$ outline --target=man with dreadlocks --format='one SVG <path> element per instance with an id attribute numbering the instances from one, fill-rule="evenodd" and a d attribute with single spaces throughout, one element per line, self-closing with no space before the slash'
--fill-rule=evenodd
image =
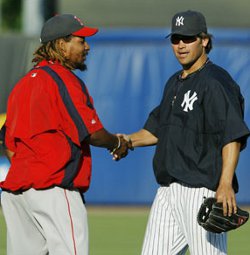
<path id="1" fill-rule="evenodd" d="M 123 139 L 106 131 L 100 121 L 93 105 L 93 101 L 85 85 L 72 71 L 76 69 L 86 70 L 85 61 L 90 48 L 84 38 L 96 34 L 98 29 L 84 26 L 80 19 L 70 13 L 56 16 L 48 20 L 44 25 L 41 32 L 41 45 L 34 53 L 35 67 L 17 83 L 8 100 L 6 123 L 0 132 L 11 164 L 7 177 L 0 185 L 3 191 L 1 195 L 1 202 L 7 226 L 7 255 L 42 255 L 46 254 L 57 255 L 88 254 L 88 231 L 86 210 L 82 194 L 89 188 L 91 173 L 91 162 L 90 145 L 108 148 L 116 161 L 126 155 L 131 145 Z"/>

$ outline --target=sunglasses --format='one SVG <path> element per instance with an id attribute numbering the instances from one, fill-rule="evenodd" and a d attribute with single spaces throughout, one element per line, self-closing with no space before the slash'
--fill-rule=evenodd
<path id="1" fill-rule="evenodd" d="M 181 41 L 186 44 L 188 44 L 196 41 L 197 40 L 197 36 L 188 36 L 176 35 L 172 35 L 170 39 L 172 44 L 176 45 L 179 44 L 180 40 Z"/>

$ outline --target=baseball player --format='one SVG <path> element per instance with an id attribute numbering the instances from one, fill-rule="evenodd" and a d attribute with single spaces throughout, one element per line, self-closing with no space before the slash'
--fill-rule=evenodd
<path id="1" fill-rule="evenodd" d="M 91 162 L 90 145 L 103 147 L 120 154 L 114 159 L 118 160 L 126 155 L 129 145 L 125 140 L 107 132 L 98 117 L 91 98 L 85 85 L 72 71 L 76 69 L 86 70 L 85 61 L 90 48 L 85 38 L 96 34 L 98 29 L 85 26 L 79 18 L 69 13 L 52 17 L 44 25 L 41 32 L 41 45 L 35 52 L 33 61 L 36 65 L 16 85 L 10 95 L 7 108 L 7 119 L 0 136 L 5 145 L 11 164 L 7 177 L 0 185 L 3 191 L 1 195 L 1 202 L 7 227 L 7 255 L 88 255 L 88 236 L 87 215 L 82 194 L 89 188 L 91 176 Z"/>
<path id="2" fill-rule="evenodd" d="M 237 209 L 235 194 L 238 190 L 238 184 L 235 171 L 240 151 L 245 148 L 249 130 L 243 119 L 243 99 L 239 87 L 226 71 L 209 60 L 208 55 L 212 47 L 211 35 L 207 31 L 206 21 L 201 13 L 194 11 L 184 11 L 174 15 L 172 21 L 172 30 L 169 36 L 173 51 L 182 68 L 167 81 L 161 102 L 150 114 L 143 128 L 139 131 L 128 136 L 134 147 L 139 146 L 156 145 L 156 149 L 153 162 L 155 177 L 160 186 L 153 203 L 148 222 L 141 255 L 175 255 L 185 254 L 189 247 L 191 255 L 221 255 L 227 254 L 227 238 L 226 233 L 218 234 L 208 232 L 197 224 L 197 214 L 204 197 L 216 197 L 217 201 L 223 203 L 223 214 L 231 216 Z"/>

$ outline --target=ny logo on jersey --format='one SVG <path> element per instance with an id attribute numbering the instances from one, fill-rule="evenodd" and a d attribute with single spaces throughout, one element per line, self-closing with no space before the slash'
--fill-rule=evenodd
<path id="1" fill-rule="evenodd" d="M 174 25 L 179 26 L 183 25 L 182 26 L 185 24 L 184 23 L 184 17 L 183 16 L 179 17 L 179 15 L 176 19 L 176 24 Z"/>
<path id="2" fill-rule="evenodd" d="M 190 90 L 188 91 L 184 94 L 184 98 L 182 103 L 181 106 L 185 112 L 192 111 L 193 109 L 193 105 L 196 100 L 198 100 L 197 94 L 195 91 L 191 97 L 190 94 L 191 90 Z"/>

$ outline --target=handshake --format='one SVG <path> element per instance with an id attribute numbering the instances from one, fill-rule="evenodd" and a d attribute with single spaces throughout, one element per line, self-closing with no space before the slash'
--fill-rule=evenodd
<path id="1" fill-rule="evenodd" d="M 113 160 L 118 161 L 122 158 L 126 157 L 128 153 L 129 150 L 134 150 L 133 145 L 132 147 L 132 142 L 128 135 L 122 134 L 117 134 L 118 141 L 118 145 L 114 148 L 111 151 L 110 149 L 110 153 L 113 157 Z"/>

